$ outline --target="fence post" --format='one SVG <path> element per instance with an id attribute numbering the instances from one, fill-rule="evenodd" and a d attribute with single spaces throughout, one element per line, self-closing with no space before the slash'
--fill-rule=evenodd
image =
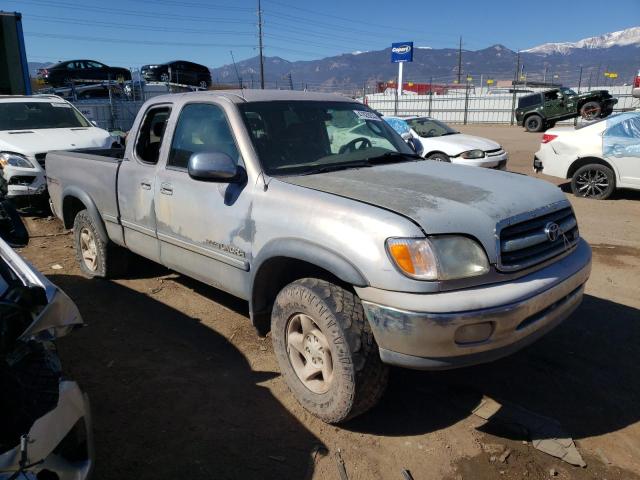
<path id="1" fill-rule="evenodd" d="M 468 108 L 470 84 L 468 78 L 466 82 L 465 96 L 464 117 L 464 119 L 463 124 L 466 125 L 467 124 L 468 116 Z"/>
<path id="2" fill-rule="evenodd" d="M 397 116 L 398 114 L 398 93 L 397 89 L 398 88 L 394 89 L 395 94 L 394 101 L 394 116 Z"/>
<path id="3" fill-rule="evenodd" d="M 433 91 L 433 77 L 431 77 L 430 80 L 430 85 L 428 109 L 428 116 L 431 117 L 432 113 L 432 101 L 434 92 Z"/>

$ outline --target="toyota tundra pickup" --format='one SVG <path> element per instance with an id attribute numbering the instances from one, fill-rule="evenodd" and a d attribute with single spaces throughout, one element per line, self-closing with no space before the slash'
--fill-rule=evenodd
<path id="1" fill-rule="evenodd" d="M 257 91 L 197 92 L 156 97 L 146 103 L 138 114 L 124 151 L 52 152 L 46 158 L 48 188 L 55 213 L 68 229 L 73 227 L 78 262 L 84 275 L 107 278 L 122 274 L 129 250 L 248 301 L 251 321 L 262 335 L 270 332 L 282 375 L 296 399 L 310 412 L 330 424 L 345 421 L 374 406 L 387 384 L 389 364 L 418 369 L 448 369 L 492 361 L 530 344 L 567 318 L 580 303 L 591 266 L 591 249 L 580 236 L 573 209 L 560 189 L 547 182 L 516 174 L 422 160 L 387 123 L 366 105 L 335 95 L 299 92 Z"/>

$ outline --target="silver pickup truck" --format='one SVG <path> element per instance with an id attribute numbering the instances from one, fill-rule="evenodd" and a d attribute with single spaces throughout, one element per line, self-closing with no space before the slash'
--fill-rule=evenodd
<path id="1" fill-rule="evenodd" d="M 48 186 L 55 214 L 74 232 L 79 266 L 87 276 L 106 277 L 122 274 L 127 249 L 248 301 L 251 321 L 262 335 L 270 331 L 282 375 L 298 402 L 325 422 L 338 423 L 366 411 L 378 401 L 386 386 L 389 364 L 418 369 L 448 369 L 490 361 L 522 348 L 555 327 L 579 305 L 591 266 L 591 247 L 580 237 L 574 213 L 564 194 L 554 185 L 521 175 L 422 160 L 371 108 L 336 95 L 281 91 L 214 91 L 161 96 L 148 101 L 139 112 L 124 151 L 52 152 L 46 158 Z"/>

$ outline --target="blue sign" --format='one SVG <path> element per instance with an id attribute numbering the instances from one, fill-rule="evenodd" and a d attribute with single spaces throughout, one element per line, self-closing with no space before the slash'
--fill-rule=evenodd
<path id="1" fill-rule="evenodd" d="M 391 50 L 391 63 L 412 62 L 413 60 L 413 42 L 402 42 L 398 43 L 393 43 Z"/>

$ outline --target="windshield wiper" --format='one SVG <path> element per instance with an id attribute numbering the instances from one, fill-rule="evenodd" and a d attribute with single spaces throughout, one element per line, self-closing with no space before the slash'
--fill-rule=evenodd
<path id="1" fill-rule="evenodd" d="M 454 132 L 446 132 L 441 135 L 442 136 L 458 134 L 460 134 L 460 132 L 456 131 Z"/>
<path id="2" fill-rule="evenodd" d="M 361 168 L 374 166 L 366 159 L 362 161 L 341 163 L 337 163 L 325 165 L 311 170 L 306 171 L 301 173 L 301 175 L 310 175 L 319 173 L 323 173 L 354 168 Z"/>
<path id="3" fill-rule="evenodd" d="M 377 165 L 385 163 L 401 162 L 407 159 L 416 159 L 423 160 L 423 157 L 415 153 L 411 154 L 404 153 L 398 152 L 387 152 L 379 155 L 363 159 L 372 165 Z"/>

